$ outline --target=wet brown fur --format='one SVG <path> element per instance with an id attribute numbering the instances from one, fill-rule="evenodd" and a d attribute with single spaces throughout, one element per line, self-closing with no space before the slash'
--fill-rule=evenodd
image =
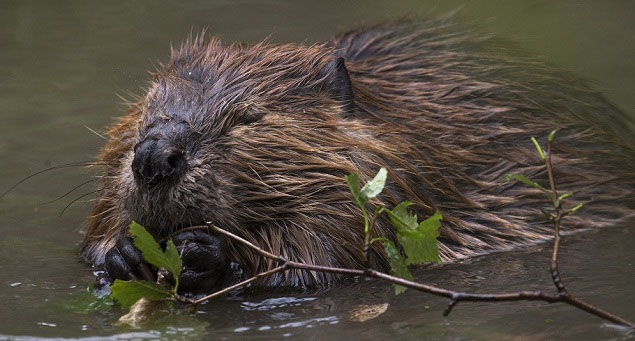
<path id="1" fill-rule="evenodd" d="M 555 146 L 553 162 L 561 192 L 574 191 L 576 201 L 586 203 L 580 214 L 564 219 L 565 231 L 609 226 L 633 214 L 635 175 L 633 122 L 575 76 L 516 51 L 504 42 L 441 21 L 385 25 L 345 33 L 326 43 L 312 46 L 257 44 L 223 44 L 216 39 L 193 38 L 172 52 L 171 61 L 158 70 L 148 91 L 109 132 L 110 139 L 100 157 L 107 165 L 82 250 L 84 257 L 99 266 L 104 254 L 135 218 L 162 237 L 177 228 L 209 220 L 274 253 L 293 260 L 330 266 L 359 267 L 362 261 L 362 216 L 352 203 L 343 176 L 355 172 L 368 181 L 382 165 L 389 169 L 388 187 L 377 202 L 390 207 L 405 199 L 415 202 L 420 217 L 440 210 L 444 216 L 439 249 L 445 262 L 493 251 L 506 250 L 550 239 L 552 230 L 539 211 L 548 204 L 537 190 L 501 180 L 505 173 L 521 173 L 546 184 L 545 169 L 529 139 L 532 135 L 543 141 L 551 129 L 560 128 Z M 187 125 L 198 134 L 197 151 L 188 155 L 188 173 L 175 188 L 151 195 L 136 188 L 130 171 L 133 149 L 148 128 L 172 119 L 166 107 L 176 106 L 188 112 Z M 354 103 L 352 107 L 329 91 L 331 75 L 322 72 L 336 57 L 343 57 L 351 79 Z M 248 274 L 271 268 L 273 264 L 243 246 L 231 242 L 228 257 L 240 263 Z M 268 283 L 306 286 L 330 284 L 334 279 L 328 274 L 290 271 Z M 391 228 L 383 219 L 376 226 L 378 236 L 392 237 Z M 386 268 L 385 257 L 378 251 L 373 253 L 372 266 Z"/>

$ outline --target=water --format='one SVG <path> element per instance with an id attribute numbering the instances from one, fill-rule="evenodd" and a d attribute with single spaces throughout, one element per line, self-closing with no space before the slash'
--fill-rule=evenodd
<path id="1" fill-rule="evenodd" d="M 490 1 L 486 3 L 461 1 L 239 1 L 194 1 L 184 4 L 163 1 L 105 2 L 75 1 L 62 2 L 0 1 L 0 149 L 0 192 L 28 175 L 53 165 L 94 159 L 104 140 L 90 130 L 101 131 L 124 109 L 117 95 L 140 90 L 154 61 L 166 59 L 170 42 L 177 44 L 191 31 L 205 27 L 227 40 L 257 41 L 270 36 L 274 42 L 312 42 L 325 39 L 340 30 L 413 14 L 432 16 L 462 7 L 459 16 L 480 23 L 483 31 L 493 31 L 581 75 L 596 80 L 598 88 L 624 111 L 635 115 L 635 19 L 635 3 L 628 1 Z M 440 315 L 448 301 L 411 290 L 395 297 L 389 285 L 363 280 L 322 294 L 282 294 L 219 299 L 205 305 L 192 315 L 183 313 L 141 329 L 131 329 L 113 324 L 123 312 L 115 307 L 89 312 L 77 305 L 94 279 L 90 268 L 76 256 L 81 238 L 80 226 L 90 207 L 90 194 L 65 210 L 70 201 L 95 189 L 92 183 L 53 203 L 43 205 L 92 178 L 87 169 L 74 167 L 43 173 L 18 186 L 0 202 L 0 337 L 88 337 L 109 336 L 122 339 L 205 337 L 252 339 L 304 338 L 443 339 L 628 338 L 634 335 L 567 306 L 531 302 L 491 304 L 460 303 L 448 319 Z M 635 255 L 632 222 L 621 226 L 565 239 L 561 273 L 572 292 L 613 312 L 635 319 Z M 547 269 L 550 249 L 545 245 L 524 250 L 487 256 L 433 270 L 418 270 L 417 279 L 459 290 L 490 292 L 529 289 L 552 290 Z M 349 316 L 357 304 L 390 304 L 385 314 L 366 322 L 353 322 Z"/>

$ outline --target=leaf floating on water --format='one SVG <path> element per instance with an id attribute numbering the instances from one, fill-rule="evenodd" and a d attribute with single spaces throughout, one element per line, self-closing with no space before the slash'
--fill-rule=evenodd
<path id="1" fill-rule="evenodd" d="M 71 299 L 64 302 L 64 309 L 81 314 L 87 314 L 110 309 L 115 303 L 113 299 L 110 295 L 100 295 L 92 290 L 93 289 L 87 287 L 84 291 Z"/>
<path id="2" fill-rule="evenodd" d="M 384 302 L 383 304 L 371 305 L 358 305 L 353 307 L 349 314 L 349 320 L 356 322 L 363 322 L 374 319 L 380 316 L 387 311 L 389 304 Z"/>

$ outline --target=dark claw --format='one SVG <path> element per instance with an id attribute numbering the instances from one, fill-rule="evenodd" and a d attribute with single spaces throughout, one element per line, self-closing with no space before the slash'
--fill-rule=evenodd
<path id="1" fill-rule="evenodd" d="M 147 264 L 143 260 L 140 251 L 135 247 L 131 238 L 125 237 L 126 238 L 121 238 L 115 243 L 117 244 L 106 253 L 105 266 L 108 273 L 113 279 L 125 279 L 138 280 L 139 278 L 153 282 L 155 281 L 155 277 Z"/>
<path id="2" fill-rule="evenodd" d="M 238 264 L 230 261 L 226 256 L 225 245 L 221 239 L 204 231 L 186 231 L 177 234 L 172 237 L 183 262 L 183 268 L 179 280 L 181 292 L 205 292 L 216 288 L 228 286 L 242 279 L 242 270 Z M 156 278 L 149 265 L 145 263 L 139 250 L 135 247 L 131 238 L 125 237 L 117 240 L 116 244 L 106 253 L 105 266 L 109 277 L 113 279 L 135 280 L 142 279 L 155 282 Z"/>
<path id="3" fill-rule="evenodd" d="M 230 262 L 226 255 L 225 246 L 221 239 L 215 236 L 202 231 L 187 231 L 173 235 L 173 240 L 183 260 L 184 268 L 180 276 L 180 286 L 184 291 L 197 292 L 205 291 L 223 285 L 230 269 Z"/>
<path id="4" fill-rule="evenodd" d="M 201 271 L 221 271 L 226 268 L 228 262 L 224 250 L 224 246 L 220 239 L 207 233 L 200 231 L 188 231 L 174 235 L 173 240 L 185 265 L 190 269 Z"/>
<path id="5" fill-rule="evenodd" d="M 218 273 L 213 271 L 209 271 L 199 272 L 200 271 L 185 269 L 187 270 L 182 271 L 180 277 L 180 291 L 191 292 L 203 292 L 210 291 L 210 289 L 218 287 L 222 282 L 222 275 L 220 278 Z"/>
<path id="6" fill-rule="evenodd" d="M 131 238 L 120 238 L 116 243 L 116 247 L 124 258 L 127 263 L 132 265 L 134 264 L 138 264 L 143 262 L 142 257 L 140 251 L 136 249 Z"/>
<path id="7" fill-rule="evenodd" d="M 105 266 L 108 273 L 111 278 L 116 279 L 137 279 L 135 275 L 132 273 L 132 269 L 130 267 L 124 259 L 120 252 L 116 247 L 112 247 L 106 254 L 105 259 Z"/>

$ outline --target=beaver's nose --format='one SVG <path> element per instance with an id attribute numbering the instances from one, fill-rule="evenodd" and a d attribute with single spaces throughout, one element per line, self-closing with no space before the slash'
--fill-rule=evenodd
<path id="1" fill-rule="evenodd" d="M 135 152 L 134 159 L 131 166 L 135 179 L 139 183 L 147 184 L 149 186 L 154 186 L 160 183 L 166 183 L 172 180 L 178 179 L 184 172 L 186 165 L 186 161 L 183 152 L 168 143 L 161 140 L 151 139 L 146 139 L 135 146 Z"/>

